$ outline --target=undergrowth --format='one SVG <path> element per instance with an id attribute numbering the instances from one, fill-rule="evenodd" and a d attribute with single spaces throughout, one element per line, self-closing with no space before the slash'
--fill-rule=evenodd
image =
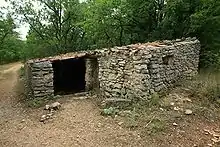
<path id="1" fill-rule="evenodd" d="M 190 81 L 188 81 L 182 82 L 182 87 L 186 88 L 186 90 L 190 93 L 191 97 L 195 97 L 195 98 L 199 99 L 200 103 L 205 106 L 209 106 L 213 104 L 217 107 L 219 107 L 220 105 L 220 72 L 215 72 L 201 71 L 200 74 Z"/>
<path id="2" fill-rule="evenodd" d="M 152 135 L 157 134 L 166 130 L 166 125 L 165 120 L 166 122 L 166 116 L 162 116 L 162 115 L 158 113 L 154 113 L 157 111 L 161 104 L 161 100 L 162 94 L 154 93 L 146 101 L 142 100 L 136 101 L 129 104 L 131 105 L 120 103 L 120 106 L 114 105 L 111 106 L 107 105 L 107 107 L 103 109 L 102 110 L 101 114 L 105 116 L 110 116 L 117 119 L 117 116 L 122 116 L 123 120 L 124 127 L 132 129 L 145 128 L 140 130 L 145 134 L 146 133 Z"/>

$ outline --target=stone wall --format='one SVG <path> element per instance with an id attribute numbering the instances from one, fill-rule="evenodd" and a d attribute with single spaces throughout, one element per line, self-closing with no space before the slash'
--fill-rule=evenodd
<path id="1" fill-rule="evenodd" d="M 34 98 L 41 97 L 50 97 L 54 96 L 53 77 L 53 72 L 52 63 L 49 61 L 41 61 L 37 62 L 30 62 L 26 63 L 25 67 L 26 67 L 26 77 L 27 84 L 25 85 L 29 86 L 26 88 L 28 93 L 28 97 Z"/>
<path id="2" fill-rule="evenodd" d="M 171 86 L 181 78 L 189 78 L 197 74 L 198 68 L 199 58 L 200 44 L 198 40 L 189 38 L 188 39 L 172 41 L 166 41 L 158 43 L 151 43 L 131 45 L 122 47 L 117 47 L 104 51 L 99 59 L 99 72 L 100 90 L 106 98 L 118 98 L 131 99 L 136 97 L 144 99 L 154 92 L 158 92 Z"/>
<path id="3" fill-rule="evenodd" d="M 86 58 L 86 71 L 85 75 L 86 87 L 86 91 L 89 91 L 95 89 L 99 87 L 98 78 L 98 63 L 97 58 Z"/>
<path id="4" fill-rule="evenodd" d="M 86 67 L 85 79 L 87 91 L 97 88 L 105 98 L 121 98 L 125 99 L 140 98 L 145 99 L 154 92 L 158 92 L 171 86 L 181 78 L 190 78 L 197 74 L 199 60 L 200 42 L 194 38 L 189 38 L 185 39 L 178 39 L 174 41 L 168 41 L 131 45 L 120 47 L 116 47 L 109 49 L 105 49 L 86 52 L 83 52 L 65 55 L 65 58 L 60 58 L 61 56 L 52 57 L 41 59 L 28 61 L 26 65 L 26 70 L 28 90 L 27 90 L 32 97 L 54 96 L 53 81 L 53 69 L 52 65 L 53 61 L 58 59 L 61 60 L 72 58 L 82 57 L 85 59 Z"/>

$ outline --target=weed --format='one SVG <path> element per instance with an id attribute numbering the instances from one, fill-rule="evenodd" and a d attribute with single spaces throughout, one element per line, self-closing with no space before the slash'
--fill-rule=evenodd
<path id="1" fill-rule="evenodd" d="M 34 98 L 27 100 L 27 105 L 28 107 L 37 108 L 41 107 L 46 104 L 50 101 L 60 98 L 60 96 L 47 96 L 49 97 L 38 98 Z"/>
<path id="2" fill-rule="evenodd" d="M 214 106 L 204 107 L 194 106 L 194 111 L 198 113 L 197 114 L 201 117 L 201 116 L 205 118 L 206 120 L 210 121 L 217 120 L 215 121 L 219 120 L 220 116 L 220 114 L 218 110 L 218 109 L 212 107 Z"/>
<path id="3" fill-rule="evenodd" d="M 148 134 L 153 135 L 164 131 L 165 129 L 165 121 L 161 119 L 155 118 L 149 123 L 149 125 L 147 127 Z"/>
<path id="4" fill-rule="evenodd" d="M 44 106 L 42 105 L 46 102 L 45 101 L 44 99 L 35 98 L 37 99 L 32 99 L 27 101 L 27 106 L 33 108 L 38 108 L 42 106 Z"/>
<path id="5" fill-rule="evenodd" d="M 150 97 L 149 103 L 149 107 L 156 106 L 158 106 L 160 102 L 161 99 L 159 94 L 157 93 L 153 93 Z"/>
<path id="6" fill-rule="evenodd" d="M 103 109 L 103 111 L 101 113 L 102 115 L 107 116 L 114 116 L 120 111 L 115 107 L 111 107 Z"/>
<path id="7" fill-rule="evenodd" d="M 24 78 L 25 74 L 25 71 L 24 66 L 22 66 L 19 71 L 19 76 L 20 78 Z"/>
<path id="8" fill-rule="evenodd" d="M 126 121 L 126 127 L 130 128 L 134 128 L 138 126 L 138 119 L 139 115 L 136 110 L 136 108 L 133 108 L 132 112 L 131 110 L 128 116 L 127 114 Z"/>
<path id="9" fill-rule="evenodd" d="M 202 105 L 208 106 L 213 103 L 219 106 L 220 106 L 218 102 L 220 99 L 220 73 L 218 72 L 200 72 L 200 74 L 195 78 L 191 81 L 184 82 L 183 81 L 182 86 L 188 89 L 192 97 L 200 98 L 199 99 Z"/>

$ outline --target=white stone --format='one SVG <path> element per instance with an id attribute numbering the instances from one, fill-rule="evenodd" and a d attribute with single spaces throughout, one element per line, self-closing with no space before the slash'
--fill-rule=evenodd
<path id="1" fill-rule="evenodd" d="M 173 102 L 171 102 L 170 105 L 173 106 L 176 104 Z"/>
<path id="2" fill-rule="evenodd" d="M 177 123 L 173 123 L 173 126 L 178 126 L 178 124 Z"/>
<path id="3" fill-rule="evenodd" d="M 120 122 L 117 124 L 121 126 L 123 123 L 124 122 Z"/>
<path id="4" fill-rule="evenodd" d="M 45 105 L 45 110 L 49 110 L 50 109 L 50 105 Z"/>
<path id="5" fill-rule="evenodd" d="M 56 110 L 60 109 L 61 105 L 59 102 L 55 102 L 50 105 L 50 107 L 55 110 Z"/>
<path id="6" fill-rule="evenodd" d="M 186 109 L 185 112 L 186 115 L 191 115 L 193 113 L 192 110 L 188 109 Z"/>

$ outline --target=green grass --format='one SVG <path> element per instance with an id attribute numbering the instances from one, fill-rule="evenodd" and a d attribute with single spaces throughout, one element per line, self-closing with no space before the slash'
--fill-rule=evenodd
<path id="1" fill-rule="evenodd" d="M 213 72 L 205 71 L 201 71 L 200 74 L 190 81 L 183 82 L 181 86 L 187 89 L 191 95 L 191 97 L 194 97 L 200 100 L 200 101 L 203 105 L 208 106 L 211 104 L 215 104 L 218 108 L 220 105 L 220 72 Z"/>

